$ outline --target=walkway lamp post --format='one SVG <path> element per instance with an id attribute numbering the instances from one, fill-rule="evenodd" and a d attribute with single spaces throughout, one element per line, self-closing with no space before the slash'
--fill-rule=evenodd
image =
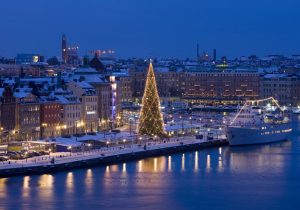
<path id="1" fill-rule="evenodd" d="M 68 146 L 68 148 L 67 148 L 70 153 L 70 157 L 71 156 L 72 148 L 72 146 Z"/>
<path id="2" fill-rule="evenodd" d="M 181 119 L 181 123 L 182 135 L 184 132 L 184 128 L 183 119 L 181 115 L 180 116 L 179 118 Z"/>
<path id="3" fill-rule="evenodd" d="M 132 135 L 132 118 L 129 118 L 129 126 L 130 134 L 130 138 Z"/>
<path id="4" fill-rule="evenodd" d="M 42 123 L 41 130 L 41 137 L 43 140 L 44 136 L 46 127 L 48 126 L 47 123 Z"/>
<path id="5" fill-rule="evenodd" d="M 0 129 L 0 135 L 1 135 L 0 139 L 0 143 L 3 143 L 3 136 L 2 138 L 4 128 L 2 126 Z"/>

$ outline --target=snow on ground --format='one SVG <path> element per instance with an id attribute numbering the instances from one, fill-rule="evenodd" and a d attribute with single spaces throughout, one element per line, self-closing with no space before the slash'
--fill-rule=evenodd
<path id="1" fill-rule="evenodd" d="M 164 148 L 168 148 L 183 145 L 181 144 L 188 145 L 199 143 L 207 142 L 206 138 L 200 140 L 195 138 L 194 136 L 186 136 L 188 137 L 171 138 L 165 141 L 146 141 L 148 142 L 141 145 L 137 144 L 128 144 L 115 146 L 111 146 L 99 149 L 89 150 L 91 151 L 79 152 L 73 153 L 69 152 L 51 153 L 51 155 L 29 158 L 25 160 L 12 160 L 0 163 L 0 169 L 8 169 L 28 167 L 41 166 L 69 163 L 76 161 L 88 160 L 103 157 L 108 157 L 118 155 L 144 151 L 144 145 L 147 144 L 147 150 L 155 150 Z M 226 136 L 222 135 L 217 140 L 224 140 Z M 51 161 L 54 157 L 54 163 L 51 163 Z"/>

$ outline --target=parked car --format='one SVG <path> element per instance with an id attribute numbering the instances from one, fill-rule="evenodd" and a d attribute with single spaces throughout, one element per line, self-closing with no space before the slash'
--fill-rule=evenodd
<path id="1" fill-rule="evenodd" d="M 0 156 L 0 162 L 3 162 L 9 160 L 9 158 L 5 156 Z"/>

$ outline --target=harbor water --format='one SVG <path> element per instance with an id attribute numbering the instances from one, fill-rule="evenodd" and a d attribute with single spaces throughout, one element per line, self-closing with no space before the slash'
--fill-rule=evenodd
<path id="1" fill-rule="evenodd" d="M 108 166 L 102 166 L 65 172 L 61 172 L 51 175 L 38 175 L 0 179 L 0 209 L 19 209 L 23 210 L 42 209 L 141 209 L 149 210 L 154 209 L 253 209 L 297 209 L 300 205 L 299 195 L 300 191 L 300 118 L 294 115 L 293 132 L 290 141 L 271 144 L 240 147 L 225 147 L 205 149 L 191 152 L 140 160 Z"/>

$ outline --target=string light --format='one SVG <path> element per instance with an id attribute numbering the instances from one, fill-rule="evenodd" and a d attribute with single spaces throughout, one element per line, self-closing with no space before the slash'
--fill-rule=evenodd
<path id="1" fill-rule="evenodd" d="M 138 133 L 141 135 L 159 136 L 163 136 L 165 133 L 164 129 L 163 116 L 161 112 L 159 95 L 157 89 L 156 81 L 154 72 L 152 62 L 150 62 L 147 75 L 145 88 L 144 93 L 142 100 L 142 106 L 141 108 L 139 121 L 138 128 Z"/>
<path id="2" fill-rule="evenodd" d="M 232 125 L 238 117 L 243 110 L 244 110 L 247 105 L 247 104 L 251 103 L 251 104 L 255 103 L 259 103 L 271 100 L 271 101 L 275 103 L 275 104 L 282 112 L 284 111 L 278 103 L 277 100 L 274 99 L 274 97 L 268 97 L 270 98 L 255 100 L 246 100 L 246 101 L 242 107 L 234 118 L 230 124 Z"/>

